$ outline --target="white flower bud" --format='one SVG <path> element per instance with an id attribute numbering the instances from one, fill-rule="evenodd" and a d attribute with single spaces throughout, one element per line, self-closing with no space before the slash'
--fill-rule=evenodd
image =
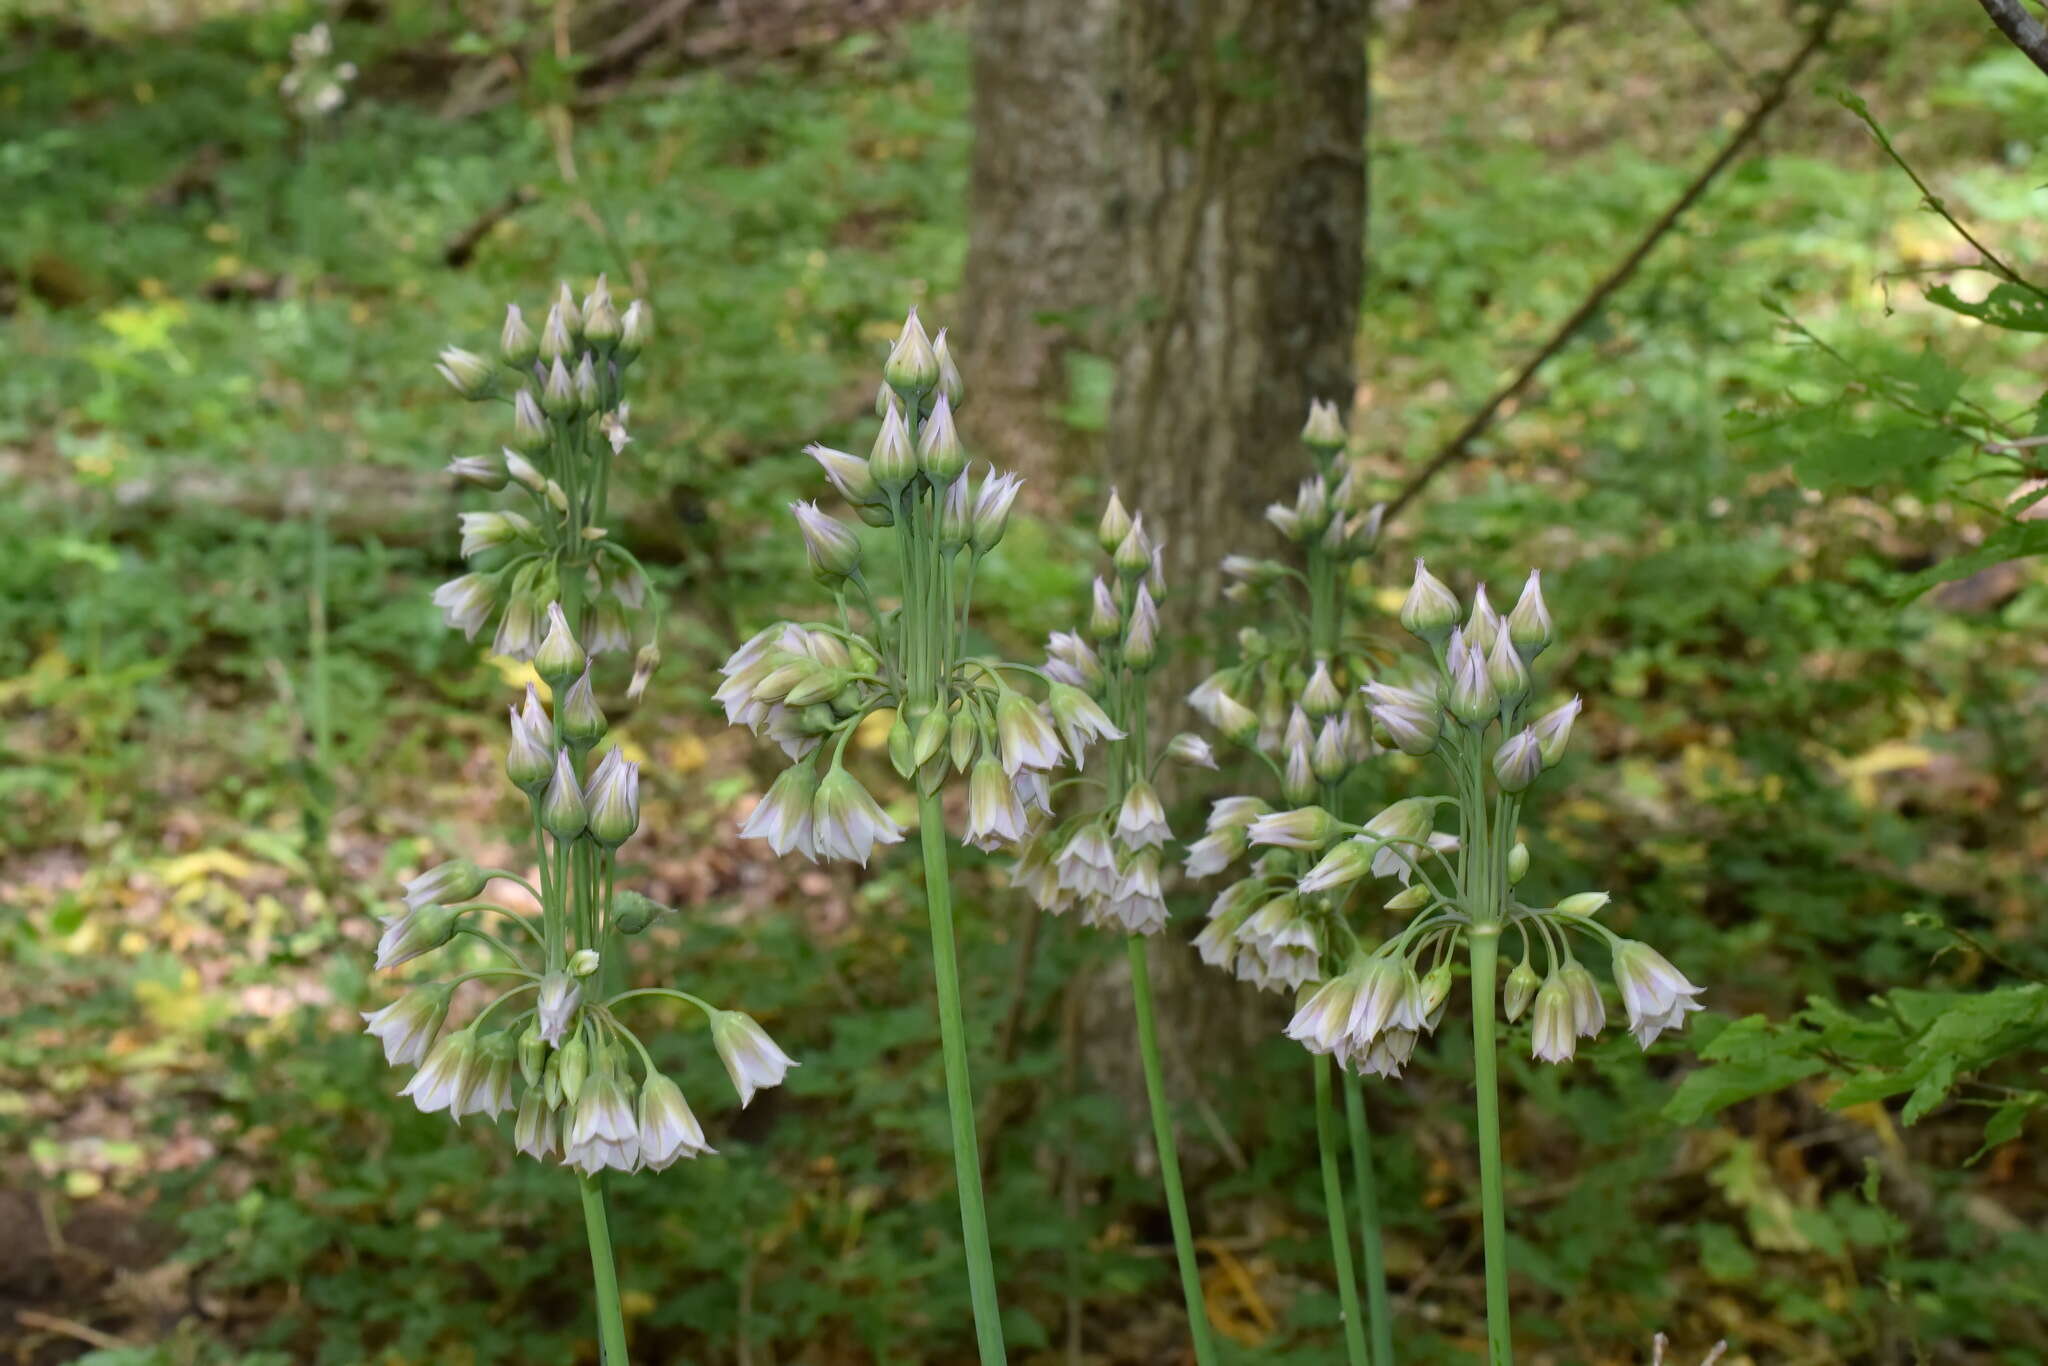
<path id="1" fill-rule="evenodd" d="M 917 316 L 917 310 L 913 305 L 909 310 L 904 324 L 883 368 L 884 380 L 899 392 L 920 395 L 934 386 L 939 380 L 939 363 L 935 352 Z"/>
<path id="2" fill-rule="evenodd" d="M 1412 634 L 1432 644 L 1441 643 L 1456 624 L 1460 606 L 1452 591 L 1428 572 L 1424 560 L 1417 558 L 1414 581 L 1403 603 L 1400 615 L 1403 626 Z"/>
<path id="3" fill-rule="evenodd" d="M 1552 621 L 1540 587 L 1540 571 L 1532 569 L 1516 605 L 1507 618 L 1507 632 L 1515 647 L 1525 661 L 1533 661 L 1552 640 Z"/>

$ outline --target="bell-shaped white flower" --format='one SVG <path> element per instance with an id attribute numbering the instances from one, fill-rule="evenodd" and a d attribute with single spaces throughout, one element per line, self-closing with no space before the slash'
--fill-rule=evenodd
<path id="1" fill-rule="evenodd" d="M 790 1069 L 799 1065 L 785 1053 L 756 1021 L 742 1012 L 721 1010 L 714 1015 L 711 1025 L 714 1045 L 745 1108 L 758 1090 L 780 1085 Z"/>
<path id="2" fill-rule="evenodd" d="M 638 1106 L 637 1145 L 642 1159 L 650 1169 L 662 1171 L 676 1160 L 715 1152 L 706 1140 L 702 1128 L 677 1083 L 661 1073 L 651 1073 L 641 1087 Z"/>
<path id="3" fill-rule="evenodd" d="M 1702 992 L 1654 948 L 1639 941 L 1622 939 L 1613 946 L 1614 975 L 1627 1013 L 1629 1028 L 1644 1050 L 1665 1030 L 1682 1028 L 1686 1014 L 1703 1009 L 1695 998 Z"/>

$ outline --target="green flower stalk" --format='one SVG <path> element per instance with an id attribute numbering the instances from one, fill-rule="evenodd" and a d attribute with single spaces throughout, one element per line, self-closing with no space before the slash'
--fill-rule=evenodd
<path id="1" fill-rule="evenodd" d="M 348 84 L 359 74 L 353 62 L 337 61 L 329 26 L 324 21 L 291 38 L 289 66 L 278 88 L 298 128 L 301 166 L 295 185 L 299 200 L 296 216 L 301 256 L 317 258 L 316 230 L 331 212 L 323 200 L 325 188 L 320 147 L 326 126 L 345 104 Z M 330 539 L 326 492 L 317 478 L 310 485 L 311 511 L 305 705 L 311 736 L 314 783 L 309 813 L 319 822 L 324 870 L 324 839 L 335 774 L 328 627 Z M 310 299 L 302 301 L 303 340 L 309 351 L 316 345 Z"/>
<path id="2" fill-rule="evenodd" d="M 1269 506 L 1265 517 L 1297 550 L 1296 563 L 1233 554 L 1222 561 L 1230 599 L 1253 609 L 1270 626 L 1240 632 L 1238 660 L 1200 683 L 1188 700 L 1221 735 L 1255 754 L 1274 780 L 1271 796 L 1233 795 L 1213 804 L 1204 836 L 1187 851 L 1186 872 L 1193 878 L 1211 877 L 1249 859 L 1249 871 L 1217 895 L 1196 945 L 1205 961 L 1265 990 L 1294 993 L 1330 978 L 1349 950 L 1346 896 L 1297 884 L 1344 823 L 1349 778 L 1377 752 L 1358 687 L 1370 676 L 1365 645 L 1349 633 L 1353 565 L 1376 547 L 1384 508 L 1364 505 L 1357 483 L 1340 462 L 1347 439 L 1334 404 L 1316 401 L 1301 435 L 1316 473 L 1301 483 L 1293 503 Z M 1332 1251 L 1350 1366 L 1392 1366 L 1393 1341 L 1368 1114 L 1357 1076 L 1346 1074 L 1343 1104 L 1360 1233 L 1366 1304 L 1359 1303 L 1340 1177 L 1334 1088 L 1325 1062 L 1315 1060 L 1315 1105 Z"/>
<path id="3" fill-rule="evenodd" d="M 1044 672 L 1052 681 L 1048 703 L 1054 727 L 1071 753 L 1079 755 L 1092 740 L 1105 740 L 1103 764 L 1058 786 L 1085 795 L 1064 814 L 1029 817 L 1015 805 L 1001 813 L 1007 821 L 1030 819 L 1030 835 L 1012 878 L 1049 914 L 1077 911 L 1084 924 L 1123 932 L 1132 979 L 1135 1020 L 1155 1141 L 1196 1361 L 1207 1366 L 1216 1361 L 1164 1083 L 1147 960 L 1147 939 L 1167 926 L 1161 850 L 1173 837 L 1152 780 L 1166 759 L 1213 769 L 1216 761 L 1200 737 L 1180 734 L 1154 755 L 1149 744 L 1148 683 L 1158 661 L 1156 603 L 1165 591 L 1161 559 L 1139 518 L 1128 517 L 1113 492 L 1101 529 L 1102 548 L 1113 558 L 1110 579 L 1096 578 L 1090 613 L 1092 644 L 1080 634 L 1056 633 L 1050 638 Z M 991 781 L 988 800 L 1000 804 L 1002 795 Z M 982 795 L 970 788 L 970 810 Z"/>
<path id="4" fill-rule="evenodd" d="M 613 468 L 631 442 L 625 376 L 650 334 L 649 314 L 639 300 L 618 311 L 603 275 L 579 305 L 565 282 L 537 334 L 518 305 L 508 305 L 494 363 L 456 346 L 442 350 L 436 368 L 457 393 L 474 401 L 503 401 L 510 406 L 510 430 L 498 455 L 460 456 L 446 470 L 459 486 L 511 493 L 516 506 L 462 514 L 462 553 L 471 571 L 440 586 L 433 595 L 446 623 L 472 639 L 491 626 L 495 653 L 519 660 L 532 660 L 550 626 L 544 610 L 559 602 L 568 628 L 592 656 L 638 650 L 628 697 L 638 699 L 658 661 L 659 604 L 638 561 L 607 529 Z"/>
<path id="5" fill-rule="evenodd" d="M 889 715 L 888 755 L 899 776 L 915 787 L 957 1189 L 979 1354 L 985 1366 L 1005 1360 L 982 1189 L 956 956 L 942 792 L 949 779 L 967 782 L 966 839 L 987 848 L 1013 843 L 1026 833 L 1030 813 L 1048 807 L 1047 776 L 1101 735 L 1091 719 L 1039 695 L 1048 680 L 1035 667 L 970 655 L 965 647 L 976 573 L 1004 534 L 1020 480 L 990 469 L 976 479 L 955 420 L 965 389 L 942 332 L 930 339 L 912 311 L 887 359 L 876 401 L 880 427 L 866 458 L 814 444 L 806 450 L 864 525 L 887 532 L 888 550 L 875 558 L 856 529 L 805 501 L 791 508 L 812 573 L 834 599 L 831 621 L 776 622 L 747 641 L 725 662 L 716 695 L 730 720 L 778 743 L 793 762 L 748 817 L 741 834 L 766 840 L 778 853 L 866 863 L 875 849 L 902 841 L 905 831 L 843 763 L 848 741 L 865 717 Z M 896 597 L 886 605 L 870 579 L 877 558 L 894 563 Z"/>
<path id="6" fill-rule="evenodd" d="M 762 1088 L 779 1085 L 796 1064 L 753 1019 L 667 986 L 610 990 L 630 937 L 647 929 L 662 908 L 615 883 L 616 853 L 641 827 L 640 766 L 605 740 L 609 726 L 592 684 L 593 659 L 612 645 L 576 629 L 574 606 L 531 594 L 580 582 L 600 600 L 583 599 L 584 616 L 602 635 L 606 599 L 637 613 L 645 603 L 638 564 L 580 517 L 603 509 L 602 477 L 578 428 L 543 417 L 530 450 L 548 461 L 544 468 L 509 450 L 500 468 L 527 489 L 575 487 L 560 500 L 536 498 L 535 519 L 509 512 L 463 513 L 466 556 L 489 563 L 457 583 L 470 634 L 497 613 L 501 643 L 510 630 L 554 698 L 551 713 L 532 684 L 510 712 L 505 775 L 527 800 L 531 877 L 457 858 L 420 873 L 403 886 L 404 907 L 386 918 L 375 961 L 380 971 L 428 959 L 466 937 L 489 951 L 487 965 L 421 984 L 364 1020 L 392 1063 L 417 1069 L 401 1092 L 423 1112 L 496 1119 L 510 1111 L 516 1151 L 574 1169 L 578 1176 L 593 1267 L 600 1340 L 605 1366 L 627 1366 L 629 1359 L 605 1205 L 604 1176 L 663 1168 L 714 1151 L 677 1083 L 659 1070 L 642 1035 L 626 1022 L 628 1003 L 662 997 L 698 1008 L 743 1106 Z M 583 308 L 558 303 L 542 340 L 530 339 L 514 308 L 506 328 L 506 357 L 538 367 L 537 354 L 570 338 L 568 318 L 606 318 L 602 284 Z M 458 988 L 474 981 L 499 987 L 452 1032 L 443 1032 Z M 585 351 L 577 368 L 592 375 L 600 404 L 616 397 L 616 343 L 603 380 Z M 498 883 L 524 890 L 526 907 L 489 899 Z M 524 388 L 514 399 L 516 426 L 534 400 Z M 443 363 L 458 379 L 471 371 L 444 356 Z M 435 597 L 448 612 L 451 584 Z"/>
<path id="7" fill-rule="evenodd" d="M 1462 626 L 1458 598 L 1419 562 L 1401 614 L 1405 627 L 1431 647 L 1435 674 L 1410 688 L 1368 683 L 1372 719 L 1389 741 L 1411 755 L 1435 754 L 1454 792 L 1399 800 L 1358 826 L 1335 821 L 1319 831 L 1316 862 L 1293 883 L 1297 896 L 1325 896 L 1390 876 L 1403 886 L 1386 907 L 1411 915 L 1403 929 L 1377 944 L 1346 932 L 1332 948 L 1339 970 L 1304 998 L 1288 1029 L 1289 1037 L 1353 1070 L 1390 1075 L 1406 1063 L 1421 1035 L 1435 1031 L 1448 1005 L 1454 959 L 1462 947 L 1469 953 L 1481 1176 L 1489 1362 L 1507 1366 L 1512 1356 L 1497 1076 L 1498 1026 L 1530 1016 L 1532 1057 L 1559 1064 L 1604 1027 L 1606 1012 L 1598 985 L 1574 952 L 1574 937 L 1605 943 L 1631 1031 L 1645 1050 L 1664 1031 L 1681 1027 L 1701 991 L 1652 947 L 1620 936 L 1594 918 L 1609 900 L 1605 893 L 1578 893 L 1549 906 L 1530 906 L 1515 893 L 1531 862 L 1516 833 L 1524 802 L 1562 757 L 1581 704 L 1577 698 L 1535 714 L 1530 669 L 1553 636 L 1538 574 L 1532 572 L 1514 609 L 1503 618 L 1479 588 Z M 1498 973 L 1503 937 L 1512 930 L 1519 960 L 1503 981 Z M 1437 829 L 1445 809 L 1457 812 L 1455 833 Z"/>

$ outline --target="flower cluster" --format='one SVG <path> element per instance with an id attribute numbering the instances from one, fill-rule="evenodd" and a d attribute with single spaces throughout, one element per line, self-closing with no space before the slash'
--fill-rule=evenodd
<path id="1" fill-rule="evenodd" d="M 1233 554 L 1223 561 L 1231 598 L 1256 608 L 1270 626 L 1240 632 L 1238 660 L 1202 681 L 1188 701 L 1220 734 L 1254 752 L 1276 781 L 1272 796 L 1232 795 L 1213 803 L 1204 834 L 1188 850 L 1185 869 L 1192 879 L 1214 876 L 1251 857 L 1247 872 L 1216 896 L 1196 945 L 1205 961 L 1263 989 L 1287 992 L 1321 978 L 1323 952 L 1338 929 L 1332 900 L 1297 885 L 1321 839 L 1339 821 L 1342 789 L 1354 772 L 1377 752 L 1359 685 L 1370 675 L 1363 642 L 1346 633 L 1353 565 L 1376 546 L 1384 508 L 1365 505 L 1355 476 L 1339 467 L 1345 437 L 1334 404 L 1315 402 L 1301 436 L 1317 472 L 1301 484 L 1294 503 L 1269 506 L 1266 518 L 1298 548 L 1300 565 Z"/>
<path id="2" fill-rule="evenodd" d="M 485 943 L 497 957 L 494 965 L 421 986 L 364 1019 L 391 1062 L 418 1068 L 403 1091 L 423 1112 L 445 1111 L 456 1121 L 476 1112 L 492 1118 L 516 1106 L 514 1137 L 518 1151 L 540 1159 L 559 1153 L 564 1164 L 584 1171 L 658 1169 L 711 1149 L 679 1086 L 656 1068 L 644 1043 L 618 1018 L 617 1007 L 635 997 L 665 996 L 683 1000 L 706 1012 L 714 1044 L 744 1104 L 759 1087 L 779 1085 L 793 1063 L 751 1018 L 662 987 L 603 994 L 598 988 L 604 954 L 623 952 L 623 936 L 644 930 L 660 909 L 643 897 L 612 887 L 614 853 L 640 826 L 639 769 L 615 744 L 593 759 L 608 726 L 592 690 L 589 660 L 558 604 L 547 606 L 548 629 L 533 657 L 557 701 L 551 716 L 530 683 L 522 705 L 511 708 L 506 776 L 530 801 L 539 888 L 515 874 L 456 859 L 423 873 L 404 888 L 405 909 L 387 918 L 375 965 L 392 969 L 436 952 L 463 934 Z M 480 977 L 515 979 L 459 1029 L 442 1033 L 454 988 Z M 497 878 L 523 885 L 540 905 L 540 917 L 479 898 Z M 469 922 L 484 913 L 517 925 L 528 943 L 515 946 Z M 493 1017 L 530 995 L 531 1002 L 492 1028 Z"/>
<path id="3" fill-rule="evenodd" d="M 1288 1026 L 1289 1037 L 1367 1073 L 1397 1073 L 1421 1035 L 1436 1028 L 1450 990 L 1452 958 L 1467 939 L 1517 934 L 1521 959 L 1501 982 L 1501 1014 L 1511 1023 L 1529 1014 L 1535 1058 L 1560 1063 L 1605 1026 L 1606 1014 L 1599 985 L 1574 953 L 1574 937 L 1606 942 L 1630 1030 L 1644 1048 L 1698 1007 L 1697 988 L 1652 947 L 1616 934 L 1595 917 L 1608 901 L 1606 893 L 1578 893 L 1548 906 L 1529 906 L 1514 891 L 1529 871 L 1529 851 L 1514 835 L 1526 794 L 1562 759 L 1581 704 L 1577 698 L 1534 715 L 1530 666 L 1552 641 L 1553 626 L 1536 572 L 1531 574 L 1513 609 L 1503 617 L 1481 587 L 1466 615 L 1454 594 L 1419 562 L 1401 614 L 1405 628 L 1431 646 L 1437 669 L 1414 687 L 1367 684 L 1371 716 L 1389 742 L 1410 755 L 1436 755 L 1452 778 L 1457 796 L 1416 796 L 1394 803 L 1360 827 L 1330 820 L 1303 834 L 1315 862 L 1296 884 L 1296 894 L 1344 894 L 1367 878 L 1393 877 L 1403 885 L 1386 907 L 1413 916 L 1402 930 L 1374 947 L 1352 940 L 1342 969 L 1307 997 Z M 1459 815 L 1456 837 L 1437 830 L 1438 815 L 1447 807 Z M 1491 951 L 1481 982 L 1492 982 Z"/>
<path id="4" fill-rule="evenodd" d="M 544 636 L 546 604 L 560 601 L 592 654 L 629 651 L 643 639 L 629 696 L 637 697 L 659 660 L 647 577 L 632 553 L 609 536 L 606 524 L 612 465 L 630 441 L 623 378 L 649 338 L 652 323 L 642 301 L 617 310 L 602 275 L 579 305 L 565 282 L 536 336 L 517 305 L 509 305 L 499 341 L 499 364 L 452 345 L 440 353 L 437 370 L 465 399 L 509 401 L 512 431 L 498 455 L 461 456 L 446 471 L 461 484 L 496 492 L 515 484 L 523 495 L 519 507 L 461 513 L 461 552 L 471 571 L 440 586 L 433 596 L 447 623 L 471 638 L 495 622 L 495 653 L 530 660 Z"/>
<path id="5" fill-rule="evenodd" d="M 335 62 L 331 30 L 324 21 L 290 39 L 290 66 L 280 82 L 279 90 L 295 116 L 303 122 L 309 123 L 335 113 L 346 101 L 346 87 L 359 74 L 354 62 Z"/>
<path id="6" fill-rule="evenodd" d="M 1111 560 L 1111 574 L 1094 580 L 1082 633 L 1055 632 L 1049 639 L 1044 672 L 1053 687 L 1049 705 L 1055 725 L 1077 757 L 1090 738 L 1107 740 L 1106 761 L 1099 772 L 1061 785 L 1097 795 L 1057 821 L 1043 813 L 1034 820 L 1011 880 L 1053 915 L 1077 908 L 1085 925 L 1117 927 L 1127 934 L 1152 935 L 1164 927 L 1168 915 L 1162 889 L 1162 851 L 1172 834 L 1152 779 L 1165 759 L 1213 769 L 1217 765 L 1206 741 L 1188 732 L 1176 736 L 1154 756 L 1148 749 L 1147 683 L 1159 660 L 1158 604 L 1165 595 L 1161 550 L 1113 491 L 1098 529 L 1099 544 Z"/>
<path id="7" fill-rule="evenodd" d="M 967 654 L 964 645 L 975 575 L 983 559 L 1003 538 L 1021 481 L 991 468 L 976 480 L 953 419 L 965 391 L 942 332 L 930 339 L 912 310 L 887 361 L 877 399 L 880 429 L 866 458 L 814 444 L 807 452 L 865 525 L 893 531 L 899 600 L 885 610 L 868 578 L 862 541 L 855 529 L 806 501 L 791 508 L 812 573 L 835 596 L 836 621 L 776 622 L 749 639 L 723 664 L 716 696 L 730 721 L 778 743 L 792 760 L 745 822 L 742 834 L 766 840 L 779 853 L 866 863 L 875 846 L 899 842 L 905 831 L 843 765 L 848 740 L 869 714 L 891 713 L 887 750 L 895 770 L 925 795 L 938 791 L 949 771 L 968 780 L 966 840 L 983 847 L 1015 844 L 1050 810 L 1046 775 L 1070 760 L 1079 765 L 1090 742 L 1122 734 L 1082 688 L 1049 680 L 1043 700 L 1023 690 L 1040 670 Z M 853 626 L 857 610 L 866 614 L 865 629 Z"/>

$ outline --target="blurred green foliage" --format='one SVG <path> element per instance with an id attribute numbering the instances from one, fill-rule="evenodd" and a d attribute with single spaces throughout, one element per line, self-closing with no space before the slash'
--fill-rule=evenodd
<path id="1" fill-rule="evenodd" d="M 853 445 L 871 395 L 860 383 L 905 299 L 947 300 L 964 255 L 968 52 L 958 15 L 632 91 L 576 115 L 567 154 L 543 105 L 567 78 L 540 68 L 515 102 L 455 121 L 434 109 L 455 59 L 529 36 L 467 33 L 438 6 L 403 6 L 336 32 L 364 77 L 331 129 L 303 140 L 273 96 L 287 40 L 309 14 L 286 5 L 137 39 L 23 21 L 6 75 L 0 353 L 0 1001 L 0 1168 L 74 1212 L 112 1205 L 153 1228 L 176 1293 L 117 1311 L 137 1348 L 95 1352 L 96 1366 L 591 1359 L 569 1184 L 486 1137 L 408 1111 L 350 1010 L 373 1000 L 362 940 L 395 875 L 504 818 L 488 776 L 505 679 L 435 619 L 425 595 L 454 569 L 453 501 L 428 473 L 476 435 L 426 363 L 441 343 L 486 344 L 502 302 L 602 267 L 657 310 L 633 475 L 679 608 L 655 700 L 644 876 L 690 904 L 656 934 L 664 973 L 748 1000 L 805 1067 L 744 1115 L 691 1081 L 722 1157 L 620 1185 L 614 1224 L 637 1340 L 689 1361 L 946 1362 L 968 1341 L 914 882 L 905 866 L 805 884 L 729 849 L 733 803 L 759 784 L 710 718 L 702 671 L 799 581 L 780 504 L 812 490 L 804 440 Z M 1560 678 L 1590 703 L 1569 801 L 1531 838 L 1563 887 L 1597 886 L 1709 990 L 1714 1016 L 1646 1060 L 1616 1040 L 1565 1072 L 1513 1063 L 1510 1146 L 1526 1339 L 1564 1361 L 1636 1361 L 1654 1330 L 1767 1360 L 2039 1360 L 2048 1347 L 2048 1190 L 2029 1139 L 2039 1037 L 2043 579 L 2005 564 L 2006 510 L 1982 496 L 1972 442 L 1887 400 L 1953 415 L 1966 400 L 2030 432 L 2041 358 L 2031 330 L 1977 326 L 1955 245 L 1849 117 L 1809 91 L 1760 155 L 1722 182 L 1471 465 L 1396 531 L 1385 575 L 1410 551 L 1502 585 L 1540 564 L 1570 645 Z M 1685 30 L 1611 43 L 1618 9 L 1539 6 L 1399 54 L 1374 145 L 1375 220 L 1358 450 L 1390 485 L 1575 301 L 1694 168 L 1734 87 L 1691 47 L 1672 108 L 1600 110 L 1597 93 Z M 1163 1215 L 1116 1100 L 1060 1080 L 1062 993 L 1103 951 L 1053 923 L 1018 980 L 1024 909 L 989 876 L 962 916 L 980 1086 L 1007 1098 L 991 1144 L 991 1213 L 1019 1354 L 1061 1343 L 1070 1296 L 1104 1360 L 1159 1361 L 1176 1341 Z M 1217 1305 L 1243 1362 L 1325 1361 L 1334 1336 L 1298 1051 L 1273 1036 L 1251 1055 L 1195 1069 L 1211 1114 L 1185 1116 Z M 1959 213 L 2030 260 L 2048 86 L 1959 15 L 1901 3 L 1845 24 L 1839 68 Z M 1380 1103 L 1392 1258 L 1410 1361 L 1475 1360 L 1476 1230 L 1457 1038 Z M 309 479 L 337 512 L 330 595 L 341 772 L 331 868 L 308 841 L 302 700 Z M 976 598 L 1020 642 L 1044 633 L 1073 600 L 1074 531 L 1036 522 L 1016 527 Z M 540 190 L 453 270 L 442 249 L 519 184 Z M 1733 36 L 1761 64 L 1785 31 L 1767 7 L 1732 6 Z M 1078 426 L 1100 409 L 1105 368 L 1079 360 L 1068 406 Z M 1536 135 L 1582 97 L 1602 137 Z M 993 1037 L 1021 979 L 1018 1046 L 1003 1060 Z M 1919 595 L 1942 565 L 1983 575 Z M 1934 307 L 1898 271 L 1958 291 Z M 1852 363 L 1835 368 L 1787 320 Z"/>

